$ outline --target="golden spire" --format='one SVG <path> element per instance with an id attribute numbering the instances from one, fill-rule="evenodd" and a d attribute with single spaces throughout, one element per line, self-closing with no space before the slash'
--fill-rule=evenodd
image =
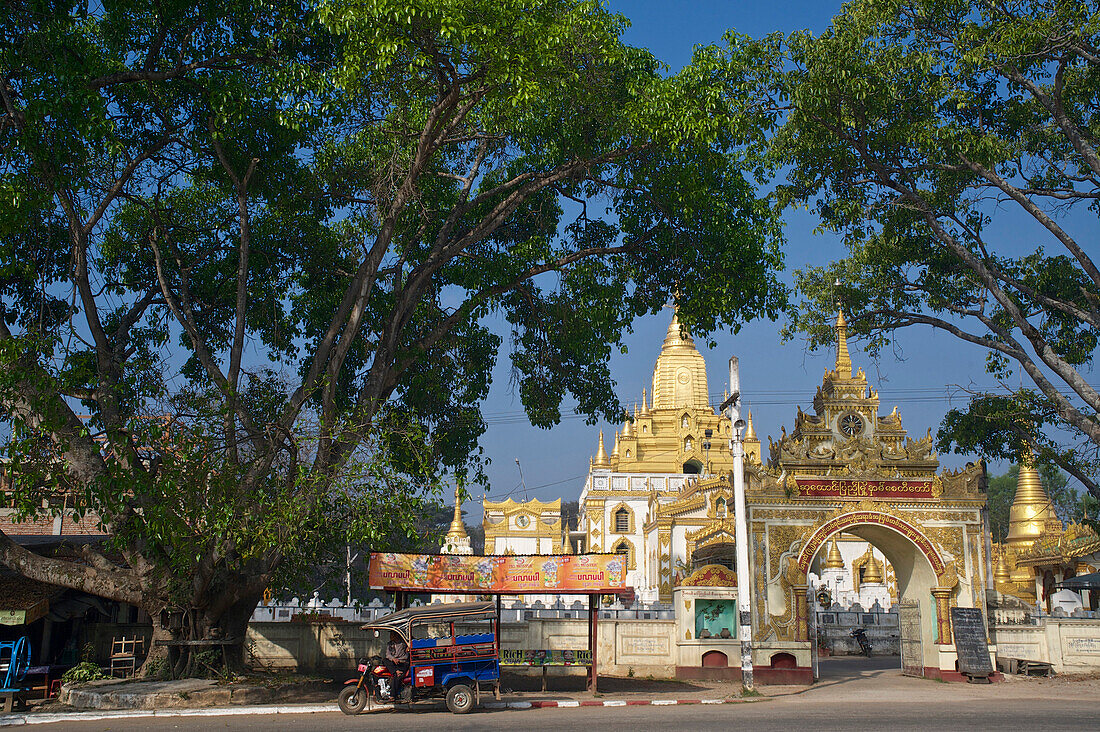
<path id="1" fill-rule="evenodd" d="M 748 442 L 759 441 L 754 429 L 753 420 L 751 410 L 747 414 L 747 426 L 743 441 Z"/>
<path id="2" fill-rule="evenodd" d="M 592 465 L 596 468 L 605 468 L 610 467 L 609 459 L 605 449 L 603 432 L 602 429 L 599 433 L 599 437 L 597 453 Z"/>
<path id="3" fill-rule="evenodd" d="M 843 558 L 839 550 L 835 536 L 834 536 L 827 556 L 825 568 L 828 569 L 844 569 L 844 563 Z"/>
<path id="4" fill-rule="evenodd" d="M 837 352 L 835 366 L 835 371 L 840 379 L 852 379 L 852 363 L 849 354 L 847 340 L 847 324 L 842 309 L 838 309 L 838 313 L 835 328 L 837 340 Z"/>
<path id="5" fill-rule="evenodd" d="M 622 430 L 622 437 L 627 438 L 633 437 L 633 432 L 632 421 L 628 415 L 626 415 L 624 421 L 624 426 Z"/>
<path id="6" fill-rule="evenodd" d="M 647 400 L 647 393 L 645 388 L 643 388 L 643 395 L 641 413 L 640 411 L 641 416 L 648 416 L 650 413 L 650 411 Z"/>
<path id="7" fill-rule="evenodd" d="M 1006 543 L 1013 546 L 1029 547 L 1051 524 L 1060 529 L 1060 525 L 1053 511 L 1053 505 L 1043 487 L 1038 474 L 1034 467 L 1034 456 L 1029 450 L 1020 456 L 1018 477 L 1016 491 L 1010 511 L 1009 528 Z"/>
<path id="8" fill-rule="evenodd" d="M 467 534 L 461 514 L 461 504 L 459 488 L 456 484 L 455 491 L 455 498 L 454 515 L 446 536 L 448 540 L 460 539 L 464 539 L 468 538 Z"/>
<path id="9" fill-rule="evenodd" d="M 620 453 L 619 448 L 619 435 L 620 434 L 616 433 L 615 440 L 613 448 L 611 455 L 612 458 L 618 458 Z"/>
<path id="10" fill-rule="evenodd" d="M 875 557 L 873 552 L 869 547 L 868 552 L 871 555 L 865 566 L 864 576 L 862 580 L 862 584 L 882 584 L 884 580 L 883 577 L 883 571 L 881 563 Z"/>

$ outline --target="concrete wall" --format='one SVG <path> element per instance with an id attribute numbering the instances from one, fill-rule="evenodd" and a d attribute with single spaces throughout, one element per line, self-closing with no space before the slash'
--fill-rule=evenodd
<path id="1" fill-rule="evenodd" d="M 383 653 L 387 638 L 375 638 L 372 631 L 361 630 L 357 624 L 345 623 L 254 622 L 249 624 L 246 639 L 246 658 L 254 668 L 279 669 L 291 669 L 305 671 L 353 670 L 358 658 Z"/>
<path id="2" fill-rule="evenodd" d="M 353 670 L 357 658 L 382 652 L 385 639 L 374 639 L 372 631 L 364 631 L 349 623 L 312 623 L 254 622 L 249 625 L 246 643 L 247 656 L 255 667 L 310 671 Z M 598 630 L 598 671 L 603 674 L 666 677 L 674 676 L 673 650 L 674 621 L 617 621 L 600 619 Z M 588 620 L 539 619 L 521 623 L 504 623 L 500 640 L 504 649 L 564 649 L 582 650 L 588 647 Z M 584 667 L 548 669 L 550 674 L 584 674 Z M 513 671 L 523 671 L 524 667 L 507 667 Z"/>
<path id="3" fill-rule="evenodd" d="M 1100 620 L 1086 619 L 1044 617 L 1035 624 L 995 625 L 991 632 L 1000 659 L 1013 658 L 1046 662 L 1051 664 L 1056 673 L 1070 673 L 1093 672 L 1100 670 Z"/>
<path id="4" fill-rule="evenodd" d="M 864 628 L 874 655 L 898 655 L 900 651 L 900 638 L 897 613 L 885 612 L 818 611 L 817 616 L 817 633 L 819 641 L 834 655 L 857 655 L 861 653 L 858 642 L 849 633 L 856 627 Z"/>

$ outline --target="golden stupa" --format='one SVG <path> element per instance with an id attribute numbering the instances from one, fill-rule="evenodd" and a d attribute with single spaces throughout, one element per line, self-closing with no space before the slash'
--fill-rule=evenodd
<path id="1" fill-rule="evenodd" d="M 884 581 L 884 575 L 882 565 L 875 557 L 873 552 L 869 546 L 868 551 L 869 557 L 864 567 L 864 573 L 861 584 L 882 584 Z"/>
<path id="2" fill-rule="evenodd" d="M 469 540 L 461 514 L 461 503 L 459 490 L 456 486 L 455 493 L 455 498 L 454 515 L 448 531 L 446 535 L 447 542 L 454 545 L 458 544 L 460 540 Z"/>
<path id="3" fill-rule="evenodd" d="M 689 334 L 684 331 L 674 308 L 653 372 L 651 392 L 643 389 L 642 400 L 615 433 L 611 453 L 607 454 L 602 434 L 591 464 L 592 468 L 627 473 L 679 473 L 726 474 L 732 470 L 732 457 L 727 445 L 732 433 L 728 417 L 715 411 L 709 395 L 705 360 Z M 746 460 L 760 462 L 760 446 L 751 429 L 745 440 Z"/>
<path id="4" fill-rule="evenodd" d="M 994 574 L 994 580 L 999 585 L 1011 582 L 1011 573 L 1007 561 L 1006 552 L 1001 552 L 997 559 Z"/>
<path id="5" fill-rule="evenodd" d="M 845 565 L 835 537 L 834 536 L 827 557 L 825 567 L 827 569 L 843 569 Z"/>
<path id="6" fill-rule="evenodd" d="M 1029 450 L 1020 456 L 1016 489 L 1009 515 L 1009 529 L 1004 542 L 998 548 L 999 554 L 994 573 L 995 586 L 1000 591 L 1030 602 L 1036 600 L 1034 570 L 1028 566 L 1019 566 L 1019 562 L 1044 534 L 1060 534 L 1064 528 L 1054 512 L 1053 505 L 1043 486 L 1034 464 L 1034 455 Z"/>
<path id="7" fill-rule="evenodd" d="M 1061 526 L 1053 510 L 1053 504 L 1043 487 L 1038 474 L 1033 465 L 1032 455 L 1025 455 L 1020 463 L 1016 491 L 1010 510 L 1009 529 L 1005 543 L 1017 550 L 1029 548 L 1039 536 L 1054 525 Z"/>

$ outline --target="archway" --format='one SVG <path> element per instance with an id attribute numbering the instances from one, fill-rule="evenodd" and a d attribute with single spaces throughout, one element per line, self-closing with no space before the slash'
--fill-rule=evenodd
<path id="1" fill-rule="evenodd" d="M 928 537 L 913 524 L 888 513 L 864 510 L 842 514 L 826 521 L 810 532 L 795 558 L 796 573 L 792 591 L 809 581 L 804 579 L 813 567 L 822 565 L 831 539 L 841 533 L 850 534 L 862 539 L 880 552 L 894 569 L 899 609 L 899 632 L 903 668 L 911 675 L 925 675 L 925 670 L 939 668 L 939 646 L 951 643 L 949 607 L 957 580 L 953 563 L 945 561 Z M 807 615 L 815 610 L 809 603 L 806 609 Z"/>

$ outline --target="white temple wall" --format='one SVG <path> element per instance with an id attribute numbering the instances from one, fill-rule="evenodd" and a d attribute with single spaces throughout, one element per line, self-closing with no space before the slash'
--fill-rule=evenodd
<path id="1" fill-rule="evenodd" d="M 1003 664 L 1012 658 L 1050 663 L 1055 673 L 1077 673 L 1096 672 L 1100 667 L 1100 620 L 1090 619 L 1044 617 L 1035 625 L 994 625 L 991 630 L 992 639 L 996 646 L 998 659 Z"/>

